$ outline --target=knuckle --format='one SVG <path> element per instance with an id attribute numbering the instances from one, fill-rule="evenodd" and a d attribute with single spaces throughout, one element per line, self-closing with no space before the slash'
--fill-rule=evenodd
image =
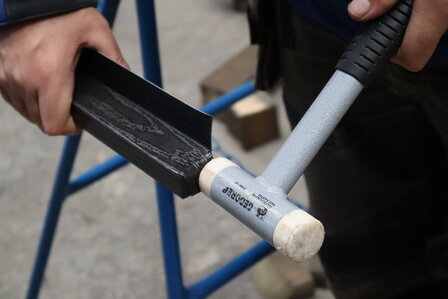
<path id="1" fill-rule="evenodd" d="M 406 62 L 408 63 L 403 63 L 402 66 L 409 71 L 414 72 L 418 72 L 422 70 L 425 66 L 425 64 L 420 62 Z"/>
<path id="2" fill-rule="evenodd" d="M 53 75 L 54 77 L 55 72 L 55 68 L 54 68 L 50 65 L 43 66 L 45 65 L 43 65 L 39 65 L 38 68 L 39 69 L 38 76 L 40 82 L 43 83 L 48 83 L 50 80 Z"/>
<path id="3" fill-rule="evenodd" d="M 60 123 L 54 120 L 43 120 L 42 123 L 42 128 L 44 133 L 50 136 L 56 136 L 64 134 L 65 129 L 64 128 Z"/>
<path id="4" fill-rule="evenodd" d="M 60 76 L 60 70 L 64 69 L 64 67 L 62 63 L 58 63 L 58 59 L 49 59 L 48 62 L 39 62 L 36 66 L 37 71 L 36 74 L 37 80 L 41 85 L 46 86 L 55 79 L 58 79 L 58 76 Z"/>
<path id="5" fill-rule="evenodd" d="M 78 128 L 73 124 L 70 125 L 68 122 L 61 122 L 57 120 L 41 120 L 39 117 L 39 122 L 41 122 L 41 128 L 43 132 L 47 135 L 51 136 L 72 135 L 79 133 L 80 129 Z"/>
<path id="6" fill-rule="evenodd" d="M 95 8 L 91 7 L 87 7 L 79 10 L 75 12 L 78 16 L 78 20 L 79 19 L 83 21 L 82 23 L 84 24 L 88 24 L 92 22 L 92 21 L 95 17 L 97 13 L 97 11 Z"/>
<path id="7" fill-rule="evenodd" d="M 12 75 L 14 81 L 18 86 L 22 86 L 26 85 L 26 79 L 27 79 L 25 74 L 19 69 L 15 71 L 14 70 L 13 77 Z"/>
<path id="8" fill-rule="evenodd" d="M 427 55 L 416 55 L 415 46 L 409 46 L 409 42 L 408 44 L 403 44 L 399 50 L 394 60 L 394 61 L 405 69 L 411 72 L 418 72 L 422 70 L 427 64 L 430 57 L 425 56 Z"/>
<path id="9" fill-rule="evenodd" d="M 405 57 L 401 57 L 401 58 L 394 61 L 397 63 L 407 70 L 411 72 L 418 72 L 422 70 L 426 65 L 426 61 L 421 59 L 417 59 L 410 57 Z"/>
<path id="10" fill-rule="evenodd" d="M 44 69 L 46 70 L 42 70 L 39 74 L 39 78 L 38 78 L 41 83 L 46 83 L 50 80 L 51 76 L 51 74 L 48 70 Z"/>
<path id="11" fill-rule="evenodd" d="M 24 78 L 24 72 L 22 69 L 22 65 L 19 63 L 18 63 L 15 65 L 8 66 L 8 69 L 7 74 L 5 71 L 5 75 L 7 79 L 10 83 L 13 83 L 18 84 L 23 82 Z"/>
<path id="12" fill-rule="evenodd" d="M 96 16 L 96 18 L 95 16 L 90 24 L 91 24 L 92 31 L 100 31 L 102 32 L 110 29 L 109 25 L 106 19 L 100 15 Z"/>
<path id="13" fill-rule="evenodd" d="M 57 61 L 59 61 L 56 54 L 55 55 L 46 49 L 40 49 L 34 58 L 30 67 L 31 71 L 38 81 L 42 83 L 48 81 L 57 69 Z"/>

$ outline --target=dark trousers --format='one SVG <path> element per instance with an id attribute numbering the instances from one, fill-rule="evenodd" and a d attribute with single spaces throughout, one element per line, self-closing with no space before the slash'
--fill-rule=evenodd
<path id="1" fill-rule="evenodd" d="M 337 298 L 363 299 L 376 298 L 431 299 L 448 298 L 448 163 L 448 76 L 439 70 L 427 69 L 418 73 L 411 73 L 391 63 L 379 78 L 361 94 L 305 172 L 313 214 L 322 221 L 326 229 L 326 237 L 320 256 L 327 273 L 330 284 Z M 284 90 L 284 99 L 289 119 L 293 127 L 298 122 L 334 71 L 334 66 L 347 44 L 303 16 L 295 12 L 285 26 L 279 53 Z"/>

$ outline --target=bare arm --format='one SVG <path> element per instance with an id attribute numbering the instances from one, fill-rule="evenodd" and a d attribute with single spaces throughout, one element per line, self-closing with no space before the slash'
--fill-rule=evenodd
<path id="1" fill-rule="evenodd" d="M 448 0 L 414 0 L 414 5 L 410 22 L 401 47 L 393 60 L 407 69 L 411 71 L 420 71 L 428 62 L 435 50 L 442 36 L 448 28 Z M 353 0 L 348 7 L 348 11 L 352 18 L 358 21 L 366 21 L 371 20 L 383 14 L 393 7 L 399 0 Z"/>
<path id="2" fill-rule="evenodd" d="M 69 135 L 78 133 L 80 129 L 76 127 L 70 114 L 70 110 L 74 85 L 74 72 L 79 51 L 85 47 L 94 48 L 122 65 L 127 66 L 107 22 L 95 8 L 85 8 L 74 12 L 38 20 L 0 28 L 0 91 L 6 101 L 14 107 L 20 114 L 40 128 L 45 133 L 49 135 Z"/>

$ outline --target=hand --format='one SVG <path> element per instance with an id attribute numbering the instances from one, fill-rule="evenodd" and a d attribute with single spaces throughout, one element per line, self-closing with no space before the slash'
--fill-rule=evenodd
<path id="1" fill-rule="evenodd" d="M 395 56 L 392 60 L 407 69 L 416 72 L 422 70 L 429 60 L 437 47 L 439 41 L 448 28 L 448 0 L 414 0 L 413 9 L 409 25 L 407 30 L 401 47 Z M 368 21 L 376 18 L 391 9 L 400 0 L 353 0 L 348 7 L 348 11 L 351 17 L 358 21 Z"/>
<path id="2" fill-rule="evenodd" d="M 45 133 L 49 135 L 72 135 L 80 132 L 79 128 L 75 125 L 70 113 L 74 83 L 74 72 L 80 50 L 85 47 L 96 49 L 117 62 L 128 67 L 120 51 L 107 22 L 95 8 L 86 8 L 73 12 L 57 16 L 0 28 L 0 91 L 6 101 L 10 104 L 24 117 L 36 125 Z"/>

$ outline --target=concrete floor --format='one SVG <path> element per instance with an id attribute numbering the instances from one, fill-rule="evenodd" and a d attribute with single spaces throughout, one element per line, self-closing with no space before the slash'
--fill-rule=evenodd
<path id="1" fill-rule="evenodd" d="M 134 167 L 128 166 L 86 190 L 70 198 L 65 204 L 40 298 L 165 298 L 164 272 L 161 259 L 157 213 L 152 179 Z M 22 119 L 4 102 L 0 101 L 0 260 L 0 298 L 23 298 L 32 264 L 51 186 L 63 140 L 46 136 Z M 198 82 L 223 62 L 250 42 L 244 13 L 236 13 L 231 9 L 229 0 L 194 0 L 186 1 L 165 0 L 157 2 L 157 8 L 165 89 L 197 108 L 200 102 Z M 209 273 L 259 240 L 257 236 L 203 196 L 198 195 L 184 200 L 176 200 L 182 256 L 186 285 Z M 115 33 L 124 54 L 134 71 L 141 73 L 134 1 L 122 1 L 117 20 Z M 282 142 L 275 141 L 249 152 L 242 151 L 239 145 L 219 122 L 214 122 L 214 135 L 228 151 L 243 161 L 247 167 L 256 173 L 260 172 Z M 85 133 L 74 172 L 75 176 L 113 155 L 112 151 Z M 215 293 L 211 298 L 260 298 L 251 282 L 249 273 L 245 273 Z M 304 184 L 300 182 L 291 196 L 303 202 L 308 201 Z M 280 113 L 283 139 L 289 131 L 282 108 Z M 319 291 L 314 298 L 333 298 L 328 291 Z"/>

